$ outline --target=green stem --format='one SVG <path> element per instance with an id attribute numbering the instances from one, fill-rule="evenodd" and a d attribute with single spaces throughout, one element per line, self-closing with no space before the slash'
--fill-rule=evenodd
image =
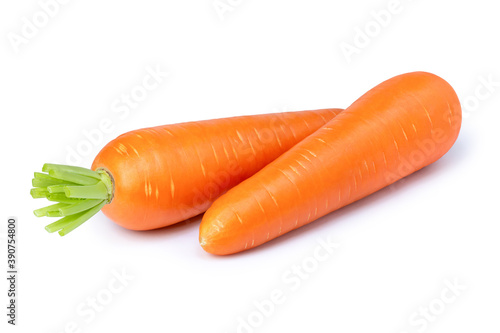
<path id="1" fill-rule="evenodd" d="M 48 216 L 47 214 L 51 212 L 59 212 L 59 208 L 60 209 L 70 205 L 62 203 L 61 203 L 57 203 L 59 204 L 55 204 L 42 208 L 38 209 L 34 211 L 35 216 L 39 217 Z"/>
<path id="2" fill-rule="evenodd" d="M 78 227 L 101 210 L 102 208 L 106 203 L 104 200 L 101 203 L 94 207 L 90 209 L 80 213 L 78 214 L 82 214 L 77 218 L 63 226 L 63 227 L 59 232 L 59 236 L 63 236 L 69 233 Z M 70 215 L 73 216 L 75 215 Z"/>
<path id="3" fill-rule="evenodd" d="M 111 202 L 114 190 L 114 184 L 111 176 L 106 170 L 99 170 L 95 171 L 79 167 L 54 164 L 45 164 L 41 170 L 47 173 L 35 172 L 34 177 L 32 181 L 33 187 L 30 192 L 33 198 L 47 198 L 48 200 L 58 202 L 49 206 L 35 210 L 34 214 L 38 217 L 46 216 L 51 217 L 62 217 L 62 218 L 46 226 L 46 230 L 50 232 L 58 231 L 61 236 L 68 234 L 100 211 L 103 206 Z"/>
<path id="4" fill-rule="evenodd" d="M 43 165 L 42 170 L 44 172 L 50 173 L 51 170 L 56 170 L 89 177 L 99 180 L 101 179 L 100 175 L 95 171 L 85 168 L 74 166 L 55 164 L 54 164 L 47 163 Z"/>
<path id="5" fill-rule="evenodd" d="M 97 199 L 108 199 L 107 187 L 102 181 L 94 185 L 82 186 L 65 186 L 64 190 L 65 194 L 68 198 L 74 198 Z"/>
<path id="6" fill-rule="evenodd" d="M 69 205 L 67 205 L 64 207 L 59 208 L 58 211 L 61 215 L 62 216 L 66 216 L 76 214 L 91 208 L 101 203 L 104 200 L 82 200 L 81 202 Z"/>
<path id="7" fill-rule="evenodd" d="M 92 185 L 96 184 L 100 181 L 99 180 L 89 177 L 78 174 L 74 174 L 70 172 L 61 170 L 51 170 L 50 169 L 49 174 L 51 177 L 56 178 L 63 181 L 67 181 L 75 183 L 79 185 Z"/>
<path id="8" fill-rule="evenodd" d="M 32 188 L 30 191 L 31 196 L 34 198 L 45 198 L 48 196 L 49 192 L 46 187 L 41 187 L 39 188 Z"/>
<path id="9" fill-rule="evenodd" d="M 69 182 L 54 178 L 46 174 L 38 172 L 34 172 L 34 177 L 32 181 L 32 186 L 35 187 L 46 187 L 52 185 L 63 184 L 67 184 L 76 185 L 75 183 Z"/>
<path id="10" fill-rule="evenodd" d="M 65 197 L 67 196 L 63 193 L 49 193 L 46 198 L 50 201 L 59 202 L 68 204 L 72 204 L 77 203 L 81 201 L 81 199 L 71 198 Z"/>
<path id="11" fill-rule="evenodd" d="M 58 230 L 61 237 L 67 234 L 82 224 L 94 215 L 99 212 L 106 203 L 103 199 L 99 204 L 91 208 L 79 213 L 66 216 L 53 223 L 46 226 L 45 228 L 48 232 L 52 233 Z"/>
<path id="12" fill-rule="evenodd" d="M 63 184 L 59 185 L 53 185 L 47 186 L 47 188 L 48 192 L 52 194 L 53 193 L 60 193 L 65 191 L 65 187 L 69 185 L 66 184 Z"/>

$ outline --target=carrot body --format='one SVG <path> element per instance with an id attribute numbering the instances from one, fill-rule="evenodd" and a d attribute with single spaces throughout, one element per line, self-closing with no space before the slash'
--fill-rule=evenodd
<path id="1" fill-rule="evenodd" d="M 321 110 L 237 117 L 169 125 L 137 130 L 123 134 L 109 143 L 102 149 L 93 162 L 92 170 L 104 169 L 113 177 L 114 189 L 113 200 L 102 208 L 103 213 L 118 224 L 126 228 L 136 230 L 145 230 L 163 227 L 186 219 L 204 212 L 215 199 L 230 188 L 249 177 L 297 143 L 325 124 L 340 112 L 339 108 Z"/>
<path id="2" fill-rule="evenodd" d="M 255 247 L 368 195 L 437 160 L 450 149 L 458 135 L 461 122 L 461 109 L 458 98 L 450 85 L 442 79 L 429 73 L 417 72 L 398 76 L 384 82 L 368 92 L 326 125 L 308 137 L 257 173 L 217 199 L 204 215 L 200 228 L 200 243 L 207 252 L 220 255 L 231 254 Z"/>

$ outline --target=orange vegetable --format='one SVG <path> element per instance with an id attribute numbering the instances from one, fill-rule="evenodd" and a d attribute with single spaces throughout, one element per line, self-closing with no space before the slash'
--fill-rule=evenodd
<path id="1" fill-rule="evenodd" d="M 458 98 L 451 86 L 444 80 L 432 74 L 421 72 L 416 72 L 397 76 L 382 83 L 369 91 L 326 125 L 308 137 L 251 177 L 233 188 L 216 200 L 204 215 L 200 228 L 200 244 L 209 253 L 221 255 L 231 254 L 255 247 L 317 219 L 337 209 L 364 197 L 436 161 L 448 151 L 457 138 L 461 123 L 461 108 Z"/>
<path id="2" fill-rule="evenodd" d="M 58 231 L 62 235 L 69 233 L 100 210 L 116 223 L 128 229 L 143 230 L 158 228 L 179 222 L 204 212 L 217 197 L 232 187 L 250 176 L 336 116 L 342 110 L 336 109 L 319 110 L 227 118 L 162 126 L 131 131 L 120 136 L 106 145 L 95 158 L 91 170 L 75 167 L 46 164 L 43 170 L 49 174 L 35 173 L 33 197 L 44 197 L 60 203 L 34 211 L 37 216 L 59 216 L 64 217 L 45 228 L 50 232 Z"/>

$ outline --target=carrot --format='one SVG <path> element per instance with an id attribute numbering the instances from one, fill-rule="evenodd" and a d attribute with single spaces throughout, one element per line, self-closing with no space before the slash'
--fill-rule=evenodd
<path id="1" fill-rule="evenodd" d="M 35 198 L 45 198 L 59 203 L 35 211 L 35 216 L 59 216 L 64 218 L 45 227 L 50 232 L 59 231 L 59 235 L 65 235 L 83 223 L 100 210 L 113 221 L 126 228 L 136 230 L 149 230 L 173 224 L 204 212 L 215 199 L 230 188 L 252 175 L 301 140 L 325 124 L 339 113 L 340 109 L 325 109 L 319 110 L 227 118 L 162 126 L 137 130 L 125 133 L 109 143 L 99 152 L 92 165 L 91 170 L 78 167 L 50 164 L 43 165 L 43 173 L 35 173 L 31 195 Z"/>
<path id="2" fill-rule="evenodd" d="M 200 228 L 200 245 L 209 253 L 220 255 L 232 254 L 255 247 L 317 219 L 331 212 L 368 195 L 436 161 L 451 148 L 458 135 L 461 122 L 461 109 L 458 98 L 451 86 L 444 80 L 432 74 L 420 72 L 401 75 L 385 81 L 368 92 L 326 125 L 305 139 L 254 175 L 233 188 L 216 200 L 204 215 Z"/>

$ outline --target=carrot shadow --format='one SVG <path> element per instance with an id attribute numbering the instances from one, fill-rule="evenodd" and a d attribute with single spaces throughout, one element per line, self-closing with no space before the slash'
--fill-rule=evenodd
<path id="1" fill-rule="evenodd" d="M 188 232 L 193 228 L 199 226 L 203 213 L 183 221 L 161 228 L 149 230 L 130 230 L 122 227 L 113 223 L 112 222 L 112 227 L 117 229 L 113 231 L 119 234 L 124 237 L 136 238 L 139 237 L 142 239 L 153 240 L 159 238 L 171 237 L 182 234 Z"/>

